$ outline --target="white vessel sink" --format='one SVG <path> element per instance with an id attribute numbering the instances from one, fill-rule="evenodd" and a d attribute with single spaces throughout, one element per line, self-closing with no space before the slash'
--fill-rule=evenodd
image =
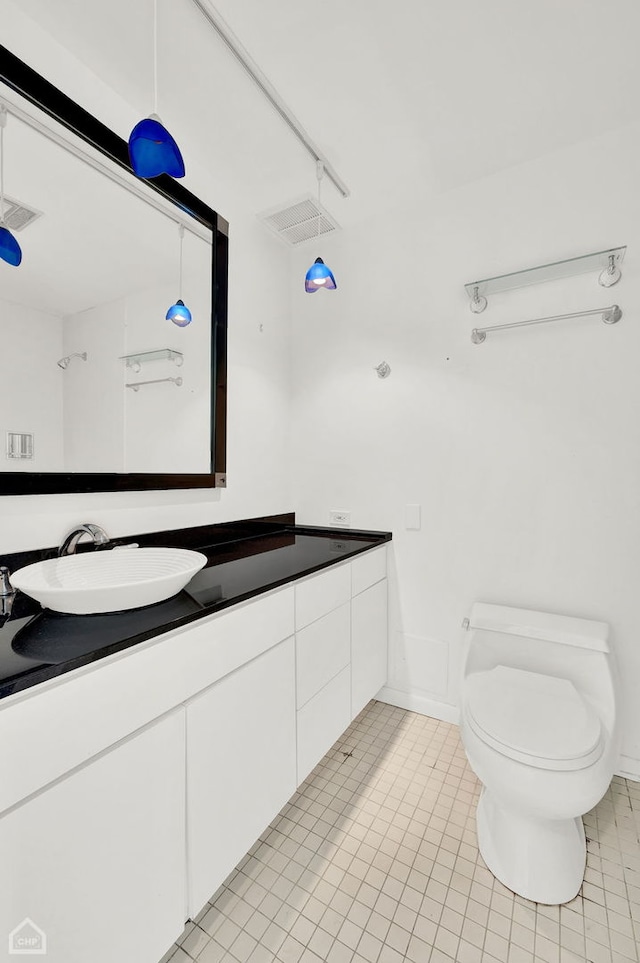
<path id="1" fill-rule="evenodd" d="M 205 554 L 190 550 L 162 548 L 124 548 L 72 555 L 31 564 L 11 574 L 12 585 L 51 610 L 73 614 L 93 614 L 134 609 L 167 599 L 178 593 L 207 562 Z"/>

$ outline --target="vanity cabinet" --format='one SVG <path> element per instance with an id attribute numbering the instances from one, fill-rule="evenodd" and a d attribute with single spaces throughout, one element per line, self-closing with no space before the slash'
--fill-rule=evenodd
<path id="1" fill-rule="evenodd" d="M 387 679 L 386 552 L 385 547 L 368 554 L 366 565 L 354 566 L 357 559 L 295 583 L 293 600 L 295 635 L 282 641 L 187 702 L 187 779 L 189 915 L 194 917 L 356 715 L 379 690 Z M 269 620 L 260 619 L 260 600 L 247 608 L 257 614 L 250 624 L 273 644 L 275 637 Z M 280 606 L 279 626 L 287 625 Z"/>
<path id="2" fill-rule="evenodd" d="M 293 638 L 289 638 L 223 679 L 187 703 L 187 777 L 189 916 L 194 917 L 240 860 L 296 789 L 295 662 Z"/>
<path id="3" fill-rule="evenodd" d="M 354 558 L 351 562 L 300 581 L 295 586 L 296 613 L 297 735 L 297 772 L 300 785 L 370 699 L 380 690 L 387 680 L 387 611 L 386 546 Z"/>
<path id="4" fill-rule="evenodd" d="M 299 785 L 350 723 L 351 719 L 350 674 L 350 578 L 347 583 L 347 601 L 298 630 L 296 634 L 297 718 L 297 780 Z M 341 574 L 349 577 L 348 567 Z M 341 601 L 342 595 L 333 600 Z M 303 593 L 308 586 L 302 585 Z"/>
<path id="5" fill-rule="evenodd" d="M 13 931 L 16 950 L 22 937 L 41 931 L 48 963 L 113 963 L 117 960 L 158 961 L 183 930 L 185 910 L 185 738 L 184 709 L 178 709 L 64 777 L 0 818 L 0 932 L 4 949 Z"/>
<path id="6" fill-rule="evenodd" d="M 0 939 L 28 919 L 46 935 L 49 963 L 113 963 L 120 960 L 157 963 L 182 931 L 185 920 L 196 915 L 356 715 L 386 682 L 386 549 L 385 545 L 142 643 L 2 702 L 0 713 Z"/>

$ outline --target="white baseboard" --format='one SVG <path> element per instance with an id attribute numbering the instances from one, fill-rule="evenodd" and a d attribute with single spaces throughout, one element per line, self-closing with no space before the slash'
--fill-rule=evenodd
<path id="1" fill-rule="evenodd" d="M 397 689 L 385 685 L 375 697 L 379 701 L 457 725 L 459 721 L 459 712 L 458 707 L 431 699 L 426 696 Z"/>
<path id="2" fill-rule="evenodd" d="M 431 699 L 423 695 L 404 691 L 388 686 L 384 686 L 375 697 L 379 701 L 440 720 L 459 725 L 459 711 L 458 707 Z M 640 760 L 621 754 L 616 774 L 633 781 L 640 782 Z"/>
<path id="3" fill-rule="evenodd" d="M 627 756 L 621 755 L 619 761 L 619 767 L 616 774 L 630 780 L 640 782 L 640 760 Z"/>

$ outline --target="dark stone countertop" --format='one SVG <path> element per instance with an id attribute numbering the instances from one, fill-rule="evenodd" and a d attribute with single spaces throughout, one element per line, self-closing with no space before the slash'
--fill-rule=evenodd
<path id="1" fill-rule="evenodd" d="M 41 608 L 37 602 L 18 592 L 15 599 L 11 616 L 0 629 L 0 699 L 95 661 L 349 558 L 391 539 L 391 533 L 302 526 L 295 525 L 295 516 L 290 514 L 113 539 L 112 546 L 134 542 L 143 547 L 155 546 L 189 548 L 207 555 L 208 563 L 181 592 L 168 600 L 128 611 L 93 615 L 65 615 Z M 11 572 L 32 562 L 55 556 L 57 549 L 51 549 L 0 556 L 0 565 L 6 565 Z"/>

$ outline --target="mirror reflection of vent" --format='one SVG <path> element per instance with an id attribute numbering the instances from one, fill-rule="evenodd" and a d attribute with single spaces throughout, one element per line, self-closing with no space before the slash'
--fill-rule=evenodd
<path id="1" fill-rule="evenodd" d="M 326 235 L 340 229 L 339 225 L 328 211 L 313 196 L 308 195 L 284 207 L 279 207 L 269 210 L 258 215 L 271 230 L 288 243 L 294 245 Z"/>
<path id="2" fill-rule="evenodd" d="M 11 231 L 19 231 L 30 225 L 33 221 L 42 216 L 42 212 L 31 208 L 11 197 L 5 194 L 4 197 L 4 222 L 7 228 Z"/>

